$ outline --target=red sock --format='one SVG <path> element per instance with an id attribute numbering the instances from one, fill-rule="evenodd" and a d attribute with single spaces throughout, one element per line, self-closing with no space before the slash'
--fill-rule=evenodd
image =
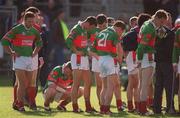
<path id="1" fill-rule="evenodd" d="M 118 107 L 119 109 L 122 105 L 122 102 L 120 98 L 119 100 L 116 100 L 117 109 Z"/>
<path id="2" fill-rule="evenodd" d="M 148 105 L 148 106 L 152 106 L 153 104 L 153 98 L 149 98 L 148 102 L 149 100 Z"/>
<path id="3" fill-rule="evenodd" d="M 146 101 L 141 101 L 140 104 L 140 112 L 142 113 L 146 113 L 147 111 L 147 105 Z"/>
<path id="4" fill-rule="evenodd" d="M 140 103 L 139 102 L 135 102 L 135 108 L 138 112 L 139 110 Z"/>
<path id="5" fill-rule="evenodd" d="M 85 101 L 86 110 L 91 110 L 92 108 L 89 100 L 87 101 Z"/>
<path id="6" fill-rule="evenodd" d="M 24 105 L 23 101 L 17 101 L 17 107 L 19 108 L 24 107 Z"/>
<path id="7" fill-rule="evenodd" d="M 133 105 L 132 101 L 128 101 L 128 110 L 133 110 Z"/>
<path id="8" fill-rule="evenodd" d="M 77 103 L 73 103 L 72 105 L 73 109 L 73 111 L 78 111 L 79 108 Z"/>
<path id="9" fill-rule="evenodd" d="M 105 105 L 100 105 L 100 112 L 103 113 L 104 111 L 104 109 Z"/>
<path id="10" fill-rule="evenodd" d="M 18 102 L 17 101 L 17 85 L 15 85 L 14 88 L 14 103 Z"/>
<path id="11" fill-rule="evenodd" d="M 109 111 L 110 111 L 110 106 L 108 105 L 104 105 L 104 111 L 105 113 Z"/>
<path id="12" fill-rule="evenodd" d="M 27 93 L 28 91 L 28 97 L 30 105 L 35 104 L 36 91 L 36 87 L 29 87 Z"/>
<path id="13" fill-rule="evenodd" d="M 63 100 L 60 104 L 60 106 L 61 106 L 65 107 L 69 102 L 67 100 Z"/>

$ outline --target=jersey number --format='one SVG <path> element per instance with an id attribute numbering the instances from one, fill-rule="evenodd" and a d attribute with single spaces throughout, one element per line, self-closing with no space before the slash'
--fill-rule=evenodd
<path id="1" fill-rule="evenodd" d="M 101 33 L 99 34 L 100 40 L 98 40 L 98 46 L 102 47 L 106 47 L 106 42 L 108 35 L 109 34 Z"/>

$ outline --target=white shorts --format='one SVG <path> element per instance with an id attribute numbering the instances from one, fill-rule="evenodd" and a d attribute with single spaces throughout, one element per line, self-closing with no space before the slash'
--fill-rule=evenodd
<path id="1" fill-rule="evenodd" d="M 19 69 L 29 71 L 33 71 L 38 69 L 38 55 L 34 56 L 36 57 L 28 57 L 22 56 L 18 57 L 17 56 L 15 60 L 13 60 L 13 69 L 16 70 L 14 69 Z"/>
<path id="2" fill-rule="evenodd" d="M 92 60 L 92 72 L 98 72 L 99 74 L 100 71 L 99 64 L 97 59 L 93 57 Z"/>
<path id="3" fill-rule="evenodd" d="M 110 75 L 115 74 L 116 74 L 116 69 L 114 64 L 114 60 L 111 56 L 107 55 L 108 56 L 100 56 L 98 63 L 99 63 L 100 71 L 100 77 L 104 78 Z"/>
<path id="4" fill-rule="evenodd" d="M 136 70 L 139 70 L 135 67 L 137 67 L 137 63 L 133 61 L 132 55 L 133 57 L 133 53 L 134 52 L 130 51 L 127 56 L 126 59 L 126 63 L 128 71 L 128 74 L 134 74 L 139 71 Z"/>
<path id="5" fill-rule="evenodd" d="M 71 63 L 72 69 L 78 69 L 85 70 L 89 70 L 89 63 L 88 56 L 81 56 L 80 59 L 80 64 L 77 63 L 77 55 L 73 53 L 71 56 Z"/>
<path id="6" fill-rule="evenodd" d="M 115 66 L 115 72 L 117 75 L 121 75 L 120 72 L 120 66 L 118 62 Z"/>
<path id="7" fill-rule="evenodd" d="M 141 64 L 141 68 L 154 67 L 155 67 L 155 62 L 154 61 L 150 62 L 148 58 L 148 54 L 147 53 L 143 55 L 143 58 Z M 153 56 L 153 61 L 154 59 L 154 54 Z"/>

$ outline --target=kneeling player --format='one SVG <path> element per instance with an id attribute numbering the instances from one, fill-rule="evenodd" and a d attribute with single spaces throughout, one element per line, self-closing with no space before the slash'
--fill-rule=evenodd
<path id="1" fill-rule="evenodd" d="M 43 93 L 45 98 L 44 107 L 46 111 L 51 111 L 50 104 L 51 103 L 54 101 L 58 102 L 60 104 L 57 107 L 58 110 L 62 111 L 66 111 L 65 105 L 66 106 L 70 101 L 71 103 L 71 86 L 70 86 L 73 82 L 72 75 L 72 71 L 71 64 L 69 61 L 61 66 L 56 66 L 50 73 L 47 81 L 46 86 Z M 84 91 L 84 89 L 83 88 L 79 88 L 78 93 L 78 98 L 82 96 Z"/>

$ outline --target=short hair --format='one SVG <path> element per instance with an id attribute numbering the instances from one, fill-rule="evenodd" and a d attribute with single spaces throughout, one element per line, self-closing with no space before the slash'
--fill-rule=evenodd
<path id="1" fill-rule="evenodd" d="M 137 21 L 138 17 L 136 16 L 134 16 L 129 19 L 129 23 L 130 25 L 132 21 Z"/>
<path id="2" fill-rule="evenodd" d="M 119 27 L 124 30 L 126 27 L 126 23 L 125 25 L 124 21 L 120 20 L 118 20 L 114 22 L 116 23 L 112 24 L 114 25 L 112 26 Z"/>
<path id="3" fill-rule="evenodd" d="M 138 15 L 138 18 L 137 23 L 139 27 L 141 27 L 145 21 L 149 20 L 150 18 L 151 20 L 151 15 L 144 13 L 142 13 Z"/>
<path id="4" fill-rule="evenodd" d="M 97 26 L 97 21 L 95 16 L 88 16 L 85 21 L 86 23 L 87 21 L 90 25 L 94 25 Z"/>
<path id="5" fill-rule="evenodd" d="M 26 12 L 30 12 L 28 11 L 35 13 L 33 14 L 40 13 L 40 11 L 37 7 L 31 6 L 32 7 L 28 7 L 25 11 Z"/>
<path id="6" fill-rule="evenodd" d="M 167 12 L 165 10 L 161 9 L 157 11 L 156 12 L 154 15 L 155 19 L 156 18 L 162 19 L 161 18 L 167 19 L 168 17 Z"/>
<path id="7" fill-rule="evenodd" d="M 103 14 L 99 14 L 96 16 L 97 24 L 100 24 L 107 23 L 107 16 Z"/>
<path id="8" fill-rule="evenodd" d="M 108 17 L 107 19 L 109 25 L 110 24 L 114 21 L 116 20 L 112 17 Z"/>
<path id="9" fill-rule="evenodd" d="M 35 17 L 34 13 L 29 11 L 30 12 L 26 12 L 24 16 L 25 21 L 27 18 L 34 18 Z"/>

